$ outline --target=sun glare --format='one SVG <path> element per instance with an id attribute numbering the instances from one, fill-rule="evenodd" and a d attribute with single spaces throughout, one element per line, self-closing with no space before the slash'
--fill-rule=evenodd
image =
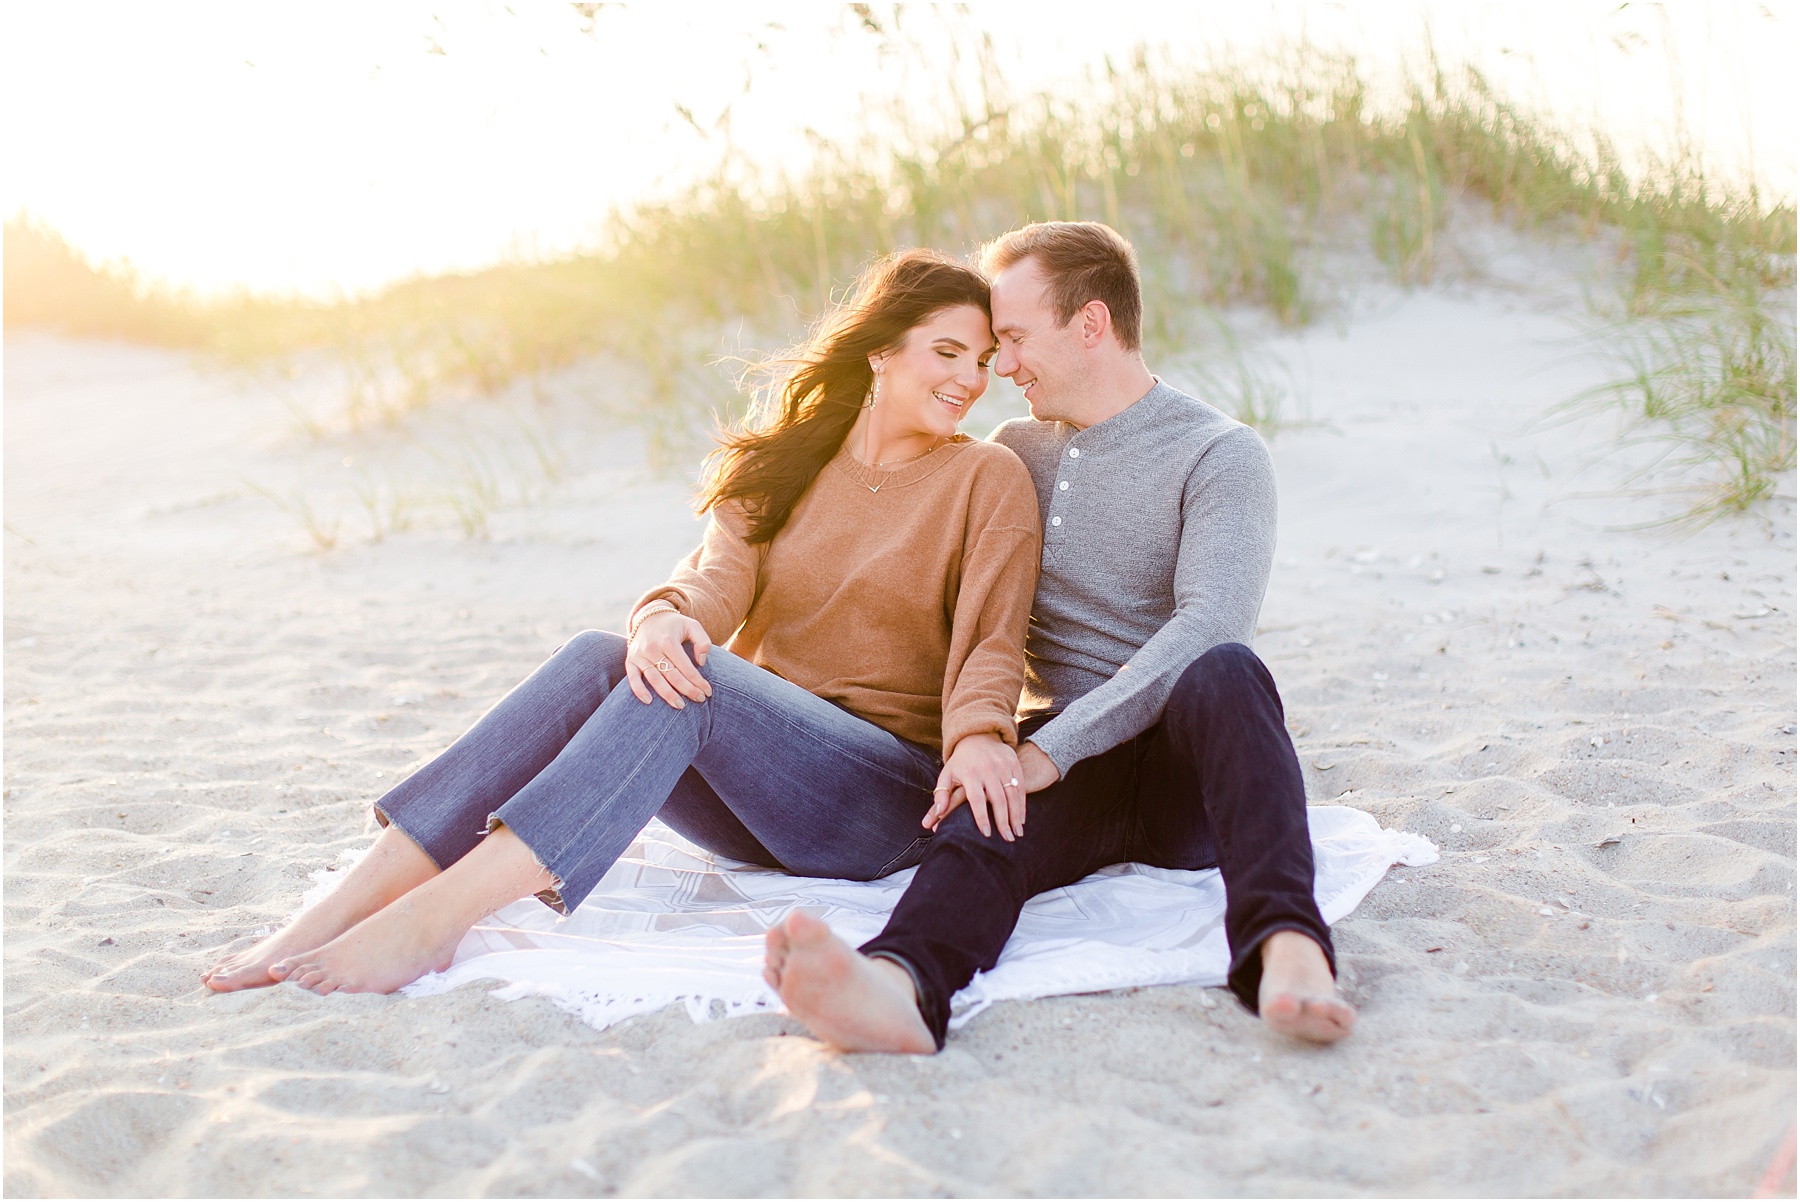
<path id="1" fill-rule="evenodd" d="M 200 290 L 352 295 L 400 278 L 568 251 L 596 241 L 611 210 L 679 185 L 715 165 L 726 147 L 775 170 L 803 165 L 820 141 L 853 145 L 869 135 L 861 99 L 905 94 L 921 113 L 938 111 L 929 92 L 951 78 L 976 88 L 981 36 L 992 36 L 995 65 L 1016 88 L 1077 87 L 1142 46 L 1172 59 L 1277 57 L 1298 38 L 1353 54 L 1380 73 L 1421 61 L 1427 36 L 1445 63 L 1474 63 L 1510 97 L 1615 138 L 1626 150 L 1700 150 L 1722 179 L 1755 179 L 1767 195 L 1793 197 L 1792 21 L 1754 6 L 1462 5 L 1113 6 L 1098 25 L 1077 4 L 978 4 L 956 19 L 874 6 L 866 23 L 850 7 L 832 4 L 629 6 L 451 4 L 311 5 L 299 11 L 260 5 L 186 3 L 174 5 L 11 5 L 5 11 L 6 168 L 0 207 L 45 221 L 97 260 L 126 260 L 147 276 Z"/>

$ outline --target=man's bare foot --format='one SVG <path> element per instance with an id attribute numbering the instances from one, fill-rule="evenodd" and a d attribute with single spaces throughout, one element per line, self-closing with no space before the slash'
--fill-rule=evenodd
<path id="1" fill-rule="evenodd" d="M 1356 1010 L 1339 997 L 1325 953 L 1313 939 L 1297 931 L 1279 931 L 1269 937 L 1262 946 L 1263 969 L 1258 997 L 1260 1015 L 1270 1031 L 1319 1044 L 1334 1043 L 1348 1035 L 1356 1022 Z"/>
<path id="2" fill-rule="evenodd" d="M 765 978 L 780 995 L 788 1010 L 824 1042 L 841 1051 L 934 1054 L 936 1043 L 920 1015 L 911 978 L 903 968 L 889 961 L 862 955 L 834 936 L 823 922 L 797 911 L 767 932 Z"/>
<path id="3" fill-rule="evenodd" d="M 271 965 L 268 974 L 324 996 L 335 991 L 391 993 L 428 972 L 446 969 L 467 926 L 445 921 L 415 894 L 394 902 L 318 948 L 295 953 Z"/>

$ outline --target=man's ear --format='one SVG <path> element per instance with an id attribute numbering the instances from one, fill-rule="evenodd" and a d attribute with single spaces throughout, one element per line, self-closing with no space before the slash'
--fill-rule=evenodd
<path id="1" fill-rule="evenodd" d="M 1079 312 L 1083 345 L 1088 349 L 1096 348 L 1112 331 L 1112 320 L 1109 308 L 1103 301 L 1096 299 L 1088 302 Z"/>

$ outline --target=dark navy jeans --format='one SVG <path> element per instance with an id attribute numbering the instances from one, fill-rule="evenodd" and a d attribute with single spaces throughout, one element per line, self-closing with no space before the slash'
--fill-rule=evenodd
<path id="1" fill-rule="evenodd" d="M 1227 983 L 1242 1003 L 1256 1011 L 1263 941 L 1279 930 L 1297 930 L 1317 940 L 1335 969 L 1330 933 L 1313 899 L 1314 868 L 1301 769 L 1285 728 L 1283 708 L 1272 677 L 1257 655 L 1241 644 L 1223 644 L 1194 661 L 1179 679 L 1158 724 L 1122 745 L 1074 764 L 1061 781 L 1029 796 L 1025 836 L 1015 842 L 980 835 L 964 805 L 943 822 L 884 931 L 860 950 L 897 959 L 911 969 L 919 992 L 922 1016 L 942 1047 L 953 994 L 997 961 L 1026 901 L 1038 893 L 1068 885 L 1107 865 L 1131 861 L 1175 870 L 1220 867 L 1227 896 L 1226 929 L 1232 957 Z M 1021 731 L 1023 738 L 1047 717 Z"/>
<path id="2" fill-rule="evenodd" d="M 712 852 L 802 875 L 867 880 L 916 864 L 932 837 L 921 826 L 940 767 L 938 757 L 719 647 L 701 670 L 714 688 L 709 700 L 677 710 L 659 698 L 642 704 L 624 682 L 625 638 L 590 630 L 574 637 L 446 750 L 376 802 L 377 817 L 402 829 L 443 869 L 462 858 L 498 821 L 518 835 L 556 879 L 555 895 L 544 899 L 564 912 L 578 906 L 653 815 Z"/>

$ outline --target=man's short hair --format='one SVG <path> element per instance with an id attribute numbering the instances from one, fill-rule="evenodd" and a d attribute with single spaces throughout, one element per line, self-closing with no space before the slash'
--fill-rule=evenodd
<path id="1" fill-rule="evenodd" d="M 1137 351 L 1141 346 L 1142 300 L 1136 253 L 1128 240 L 1107 225 L 1096 222 L 1057 222 L 1035 223 L 1013 230 L 986 244 L 980 252 L 981 265 L 990 277 L 1027 258 L 1036 259 L 1048 280 L 1047 294 L 1063 326 L 1084 306 L 1094 300 L 1101 300 L 1110 311 L 1114 333 L 1125 350 Z"/>

